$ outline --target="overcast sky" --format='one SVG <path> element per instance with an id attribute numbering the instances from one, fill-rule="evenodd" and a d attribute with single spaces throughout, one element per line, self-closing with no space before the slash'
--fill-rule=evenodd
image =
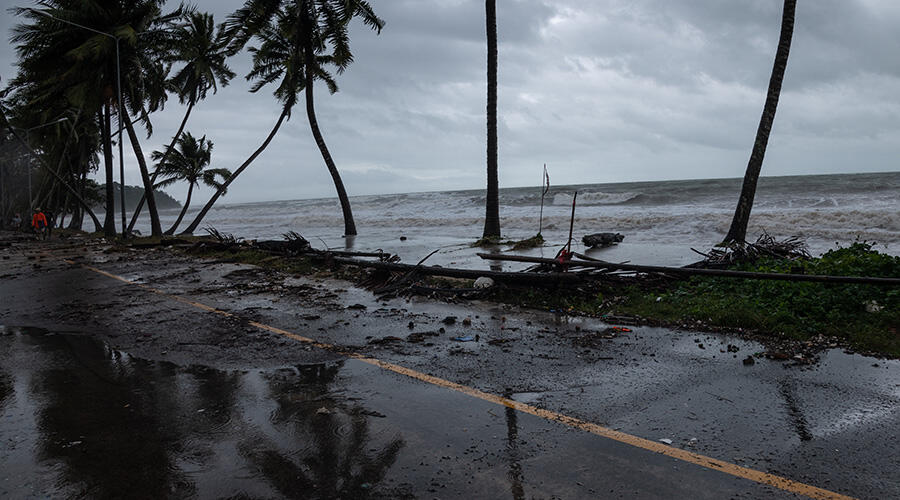
<path id="1" fill-rule="evenodd" d="M 554 184 L 730 177 L 743 176 L 763 105 L 780 29 L 782 0 L 498 0 L 499 60 L 499 158 L 501 187 L 539 185 L 542 165 L 546 163 Z M 472 0 L 369 0 L 387 24 L 379 36 L 357 22 L 350 35 L 356 62 L 339 78 L 340 91 L 332 96 L 318 86 L 316 106 L 320 126 L 350 195 L 483 188 L 485 184 L 486 51 L 483 2 Z M 896 0 L 799 0 L 790 60 L 762 175 L 894 171 L 900 168 L 900 3 Z M 334 187 L 309 131 L 302 102 L 264 153 L 233 184 L 224 202 L 334 197 Z M 245 77 L 250 65 L 246 52 L 229 62 L 239 77 L 196 107 L 186 130 L 214 141 L 213 166 L 234 169 L 262 143 L 281 111 L 268 87 L 252 95 Z M 155 135 L 142 143 L 146 153 L 161 147 L 176 129 L 185 109 L 172 97 L 163 111 L 153 116 Z M 214 13 L 217 23 L 243 3 L 235 0 L 199 0 L 198 8 Z M 15 72 L 13 47 L 1 46 L 0 65 L 4 85 Z M 32 4 L 25 0 L 3 0 L 2 29 L 7 39 L 16 20 L 4 9 Z M 140 184 L 136 163 L 126 151 L 126 184 Z M 184 189 L 176 186 L 167 190 L 183 201 Z"/>

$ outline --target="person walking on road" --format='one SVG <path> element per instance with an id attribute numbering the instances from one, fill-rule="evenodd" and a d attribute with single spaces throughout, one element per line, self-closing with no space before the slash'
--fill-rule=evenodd
<path id="1" fill-rule="evenodd" d="M 47 234 L 48 221 L 45 215 L 40 208 L 34 208 L 34 214 L 32 220 L 32 226 L 38 236 L 38 239 L 45 239 Z"/>

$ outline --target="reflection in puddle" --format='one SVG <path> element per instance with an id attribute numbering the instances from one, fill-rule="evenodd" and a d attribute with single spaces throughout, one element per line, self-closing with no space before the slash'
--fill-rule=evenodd
<path id="1" fill-rule="evenodd" d="M 373 494 L 391 496 L 379 484 L 396 460 L 404 441 L 370 436 L 368 419 L 378 415 L 343 395 L 343 362 L 286 368 L 270 371 L 224 371 L 203 367 L 180 367 L 170 363 L 145 361 L 115 350 L 86 336 L 55 334 L 35 329 L 0 329 L 0 447 L 0 497 L 118 497 L 122 498 L 215 497 L 359 498 Z"/>

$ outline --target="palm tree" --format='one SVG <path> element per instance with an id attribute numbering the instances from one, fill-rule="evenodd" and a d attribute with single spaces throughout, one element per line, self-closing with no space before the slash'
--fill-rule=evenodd
<path id="1" fill-rule="evenodd" d="M 487 68 L 487 173 L 486 212 L 483 239 L 499 239 L 501 235 L 499 215 L 498 158 L 497 119 L 497 70 L 498 62 L 496 8 L 496 0 L 486 0 Z"/>
<path id="2" fill-rule="evenodd" d="M 723 243 L 743 243 L 746 238 L 746 234 L 758 180 L 775 116 L 789 55 L 793 32 L 796 6 L 796 0 L 785 0 L 784 4 L 780 38 L 770 79 L 767 97 L 758 128 L 755 141 L 745 174 L 741 192 L 731 225 Z"/>
<path id="3" fill-rule="evenodd" d="M 282 80 L 275 92 L 275 96 L 282 102 L 282 111 L 274 126 L 263 142 L 222 184 L 220 189 L 216 190 L 194 219 L 181 234 L 192 234 L 208 212 L 220 197 L 225 194 L 227 187 L 264 151 L 276 134 L 282 124 L 290 115 L 291 109 L 296 103 L 296 99 L 301 83 L 294 71 L 286 71 L 256 83 L 250 90 L 256 92 L 266 83 L 277 80 L 280 75 Z M 251 79 L 257 72 L 261 72 L 261 66 L 265 60 L 272 58 L 271 52 L 275 52 L 274 46 L 279 46 L 283 44 L 273 42 L 280 39 L 276 27 L 268 25 L 265 29 L 269 39 L 273 41 L 271 44 L 260 49 L 250 49 L 253 54 L 253 68 L 247 78 Z M 298 61 L 288 61 L 293 64 Z"/>
<path id="4" fill-rule="evenodd" d="M 174 32 L 173 47 L 174 51 L 170 62 L 177 63 L 182 61 L 185 65 L 169 79 L 168 86 L 178 94 L 180 104 L 187 104 L 187 108 L 179 127 L 168 146 L 164 151 L 164 156 L 173 150 L 183 131 L 194 106 L 201 100 L 205 99 L 210 89 L 214 94 L 218 91 L 217 80 L 224 88 L 236 74 L 226 64 L 227 55 L 226 46 L 221 36 L 216 36 L 213 15 L 194 11 L 186 14 L 188 23 Z M 134 227 L 146 198 L 142 197 L 135 209 L 134 213 L 128 227 L 129 231 Z M 160 171 L 156 170 L 151 177 L 151 182 L 155 183 Z M 164 157 L 157 163 L 166 163 Z"/>
<path id="5" fill-rule="evenodd" d="M 189 185 L 185 203 L 178 217 L 172 226 L 164 233 L 168 235 L 173 234 L 181 222 L 190 204 L 193 190 L 202 183 L 218 190 L 222 189 L 223 182 L 218 181 L 216 177 L 221 177 L 223 181 L 231 176 L 231 172 L 225 168 L 208 169 L 211 159 L 211 152 L 214 144 L 204 136 L 198 139 L 187 131 L 177 141 L 177 150 L 153 151 L 152 158 L 158 162 L 156 172 L 167 178 L 154 186 L 161 187 L 172 184 L 178 181 L 186 181 Z"/>
<path id="6" fill-rule="evenodd" d="M 342 209 L 345 226 L 345 235 L 357 234 L 348 197 L 339 173 L 319 128 L 314 105 L 314 82 L 319 80 L 325 83 L 331 93 L 337 92 L 338 88 L 330 68 L 341 74 L 354 59 L 349 44 L 348 28 L 350 21 L 357 17 L 366 25 L 380 33 L 384 24 L 366 0 L 248 0 L 243 7 L 230 16 L 225 24 L 226 31 L 232 39 L 232 50 L 238 50 L 255 36 L 262 44 L 254 52 L 254 67 L 248 77 L 259 80 L 252 90 L 257 91 L 266 84 L 282 79 L 282 84 L 275 92 L 276 98 L 286 105 L 295 103 L 300 89 L 305 92 L 307 116 L 313 136 L 334 183 Z"/>
<path id="7" fill-rule="evenodd" d="M 170 46 L 166 29 L 174 18 L 181 17 L 181 9 L 165 16 L 160 13 L 164 0 L 92 0 L 81 2 L 58 0 L 45 0 L 39 3 L 42 9 L 14 9 L 15 13 L 31 19 L 33 24 L 17 26 L 13 42 L 19 42 L 20 76 L 29 79 L 41 88 L 46 95 L 62 92 L 73 106 L 91 115 L 96 114 L 101 117 L 106 164 L 111 165 L 111 148 L 106 146 L 111 142 L 112 128 L 107 123 L 111 107 L 121 105 L 123 113 L 117 117 L 126 126 L 131 125 L 124 111 L 127 106 L 151 132 L 148 114 L 162 106 L 166 95 L 157 91 L 166 72 L 164 61 Z M 162 234 L 145 162 L 139 161 L 142 177 L 148 200 L 154 234 Z M 121 100 L 117 86 L 119 70 L 117 62 L 121 65 L 122 85 Z M 40 110 L 39 100 L 31 104 Z"/>

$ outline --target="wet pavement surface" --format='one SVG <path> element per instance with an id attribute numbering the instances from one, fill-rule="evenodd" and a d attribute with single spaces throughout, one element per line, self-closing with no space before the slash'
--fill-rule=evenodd
<path id="1" fill-rule="evenodd" d="M 89 336 L 13 328 L 0 330 L 0 346 L 6 354 L 0 368 L 0 435 L 3 439 L 1 490 L 2 497 L 179 498 L 186 497 L 315 498 L 462 498 L 475 492 L 482 498 L 575 498 L 602 495 L 719 498 L 739 492 L 770 496 L 778 492 L 750 482 L 593 436 L 427 384 L 397 377 L 355 360 L 258 370 L 227 371 L 144 360 L 113 349 Z"/>
<path id="2" fill-rule="evenodd" d="M 292 278 L 248 266 L 204 262 L 158 250 L 124 255 L 71 246 L 41 249 L 19 245 L 0 250 L 0 353 L 0 496 L 15 498 L 73 497 L 428 498 L 773 497 L 792 494 L 618 442 L 390 372 L 253 326 L 255 321 L 474 388 L 652 440 L 670 439 L 672 446 L 852 496 L 879 498 L 900 497 L 900 446 L 900 363 L 829 350 L 814 365 L 760 358 L 747 367 L 741 360 L 766 349 L 754 341 L 728 336 L 645 327 L 610 333 L 606 321 L 479 302 L 447 303 L 398 299 L 383 302 L 348 284 L 313 278 Z M 84 264 L 235 315 L 226 317 L 83 268 Z M 458 335 L 479 335 L 478 342 L 453 342 Z"/>

